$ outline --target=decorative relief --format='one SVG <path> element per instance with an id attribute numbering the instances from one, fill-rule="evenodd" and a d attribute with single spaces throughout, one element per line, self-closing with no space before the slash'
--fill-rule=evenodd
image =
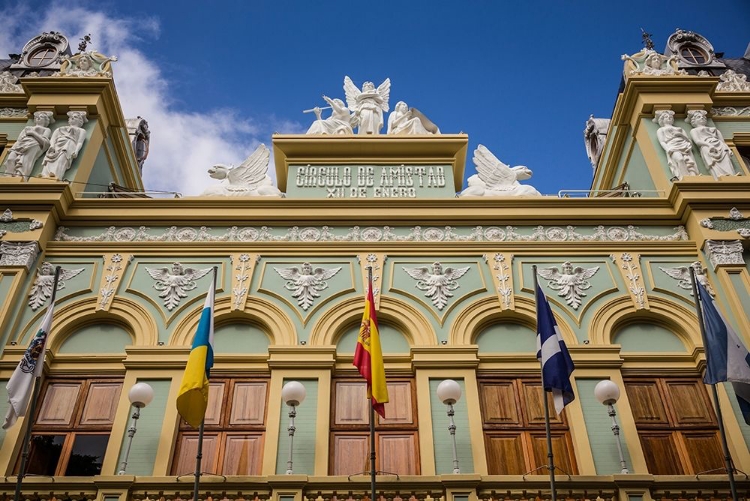
<path id="1" fill-rule="evenodd" d="M 470 176 L 467 181 L 468 187 L 458 195 L 464 197 L 533 196 L 542 196 L 533 186 L 519 184 L 519 180 L 529 179 L 532 175 L 532 171 L 527 166 L 519 166 L 511 167 L 500 160 L 482 144 L 475 149 L 473 159 L 478 174 Z"/>
<path id="2" fill-rule="evenodd" d="M 243 163 L 236 167 L 217 164 L 207 170 L 211 178 L 222 180 L 221 183 L 208 187 L 200 196 L 271 196 L 280 197 L 284 194 L 274 186 L 270 177 L 267 173 L 270 156 L 270 152 L 264 144 L 260 144 L 256 149 Z"/>
<path id="3" fill-rule="evenodd" d="M 621 268 L 624 272 L 624 276 L 629 282 L 629 290 L 634 301 L 638 309 L 643 309 L 647 307 L 647 303 L 645 293 L 645 288 L 640 274 L 638 271 L 639 267 L 636 261 L 630 253 L 622 253 L 621 256 L 622 263 Z"/>
<path id="4" fill-rule="evenodd" d="M 493 263 L 491 263 L 493 272 L 492 274 L 498 296 L 502 310 L 510 309 L 514 309 L 513 286 L 512 275 L 509 264 L 512 264 L 513 255 L 509 254 L 507 258 L 505 254 L 499 253 L 495 253 L 492 258 Z M 486 254 L 484 258 L 486 262 L 490 262 Z"/>
<path id="5" fill-rule="evenodd" d="M 716 217 L 706 218 L 700 221 L 701 226 L 719 231 L 737 231 L 741 236 L 745 237 L 750 230 L 750 219 L 743 216 L 743 214 L 734 206 L 729 212 L 728 217 Z"/>
<path id="6" fill-rule="evenodd" d="M 720 176 L 735 175 L 736 173 L 731 158 L 733 155 L 732 151 L 725 142 L 722 133 L 718 128 L 708 126 L 707 121 L 707 112 L 704 110 L 689 110 L 687 114 L 687 121 L 693 128 L 690 132 L 690 136 L 695 144 L 699 149 L 703 162 L 717 181 Z"/>
<path id="7" fill-rule="evenodd" d="M 21 85 L 17 84 L 19 78 L 8 71 L 4 71 L 0 73 L 0 93 L 22 93 L 24 92 Z"/>
<path id="8" fill-rule="evenodd" d="M 292 297 L 297 299 L 299 305 L 305 312 L 311 306 L 316 298 L 320 297 L 320 292 L 328 288 L 328 283 L 326 282 L 340 271 L 341 267 L 326 269 L 320 267 L 313 269 L 309 262 L 303 262 L 301 269 L 294 267 L 281 268 L 274 267 L 275 271 L 283 278 L 287 280 L 285 287 L 288 291 L 293 291 Z"/>
<path id="9" fill-rule="evenodd" d="M 711 263 L 715 270 L 720 265 L 745 265 L 742 242 L 739 240 L 728 241 L 720 240 L 707 240 L 705 244 L 705 249 Z"/>
<path id="10" fill-rule="evenodd" d="M 678 70 L 677 65 L 677 57 L 673 55 L 669 57 L 662 55 L 652 49 L 645 49 L 631 56 L 626 54 L 621 56 L 621 60 L 626 61 L 625 66 L 625 73 L 629 76 L 641 75 L 650 76 L 679 75 L 688 74 L 683 70 Z"/>
<path id="11" fill-rule="evenodd" d="M 28 218 L 14 218 L 11 210 L 7 208 L 0 217 L 0 238 L 8 233 L 18 233 L 35 230 L 43 227 L 43 223 L 39 220 Z"/>
<path id="12" fill-rule="evenodd" d="M 104 255 L 105 268 L 100 287 L 100 298 L 97 309 L 107 311 L 111 304 L 111 300 L 117 290 L 121 278 L 124 272 L 124 269 L 133 258 L 132 254 L 123 264 L 124 259 L 121 254 Z"/>
<path id="13" fill-rule="evenodd" d="M 146 271 L 155 281 L 154 288 L 160 292 L 159 297 L 163 298 L 165 307 L 170 311 L 179 305 L 181 298 L 187 297 L 186 292 L 195 289 L 197 285 L 196 281 L 210 272 L 213 268 L 197 269 L 189 267 L 185 268 L 178 262 L 174 262 L 171 269 L 167 268 L 150 268 L 146 267 Z"/>
<path id="14" fill-rule="evenodd" d="M 743 74 L 739 74 L 729 68 L 727 71 L 720 76 L 720 81 L 717 86 L 716 90 L 723 92 L 750 92 L 750 82 L 747 81 L 747 76 Z"/>
<path id="15" fill-rule="evenodd" d="M 233 227 L 225 229 L 223 233 L 214 235 L 211 228 L 204 226 L 198 228 L 173 226 L 162 230 L 157 234 L 152 234 L 150 228 L 143 226 L 137 228 L 111 226 L 98 236 L 79 236 L 69 233 L 71 228 L 59 226 L 53 240 L 71 242 L 296 242 L 414 242 L 418 241 L 433 242 L 512 242 L 545 241 L 557 242 L 570 241 L 590 242 L 599 241 L 603 242 L 652 241 L 667 242 L 688 240 L 688 234 L 683 226 L 676 227 L 671 235 L 648 235 L 640 232 L 638 227 L 631 225 L 625 227 L 615 226 L 611 227 L 599 226 L 586 229 L 591 233 L 580 233 L 575 226 L 553 227 L 536 226 L 530 235 L 519 234 L 518 227 L 456 227 L 447 226 L 443 228 L 418 226 L 407 228 L 405 234 L 397 234 L 391 226 L 339 228 L 329 226 L 300 228 L 296 226 L 277 230 L 266 226 L 258 227 Z"/>
<path id="16" fill-rule="evenodd" d="M 681 180 L 686 176 L 700 176 L 692 150 L 692 143 L 685 130 L 680 127 L 674 126 L 674 118 L 675 112 L 672 110 L 657 110 L 654 115 L 653 121 L 659 124 L 659 128 L 656 133 L 660 144 L 666 153 L 667 162 L 672 174 L 672 180 Z"/>
<path id="17" fill-rule="evenodd" d="M 231 261 L 234 267 L 232 287 L 232 310 L 244 310 L 249 289 L 250 281 L 254 264 L 259 261 L 261 255 L 255 254 L 242 253 L 242 254 L 231 256 Z"/>
<path id="18" fill-rule="evenodd" d="M 669 268 L 659 267 L 659 269 L 677 281 L 677 286 L 683 289 L 690 291 L 690 295 L 693 296 L 692 285 L 689 269 L 692 267 L 694 271 L 696 279 L 706 290 L 713 297 L 715 293 L 707 278 L 705 269 L 699 261 L 696 261 L 687 266 Z"/>
<path id="19" fill-rule="evenodd" d="M 28 108 L 15 108 L 5 107 L 0 109 L 0 118 L 28 118 Z"/>
<path id="20" fill-rule="evenodd" d="M 95 51 L 84 51 L 72 56 L 64 55 L 60 56 L 61 64 L 59 73 L 52 76 L 77 77 L 99 77 L 112 78 L 112 74 L 111 63 L 117 61 L 117 56 L 107 56 Z"/>
<path id="21" fill-rule="evenodd" d="M 548 287 L 553 290 L 558 291 L 558 296 L 566 298 L 566 303 L 576 309 L 582 304 L 582 297 L 587 296 L 583 291 L 590 289 L 592 285 L 588 281 L 599 270 L 599 266 L 585 269 L 579 266 L 574 268 L 571 262 L 567 261 L 562 264 L 562 270 L 558 270 L 558 267 L 543 268 L 538 269 L 538 274 L 549 281 Z"/>
<path id="22" fill-rule="evenodd" d="M 434 262 L 431 270 L 427 267 L 402 267 L 407 274 L 417 281 L 416 288 L 425 292 L 425 296 L 431 299 L 434 306 L 441 310 L 446 306 L 449 298 L 453 296 L 452 292 L 459 288 L 458 280 L 462 277 L 469 271 L 470 267 L 458 268 L 450 267 L 443 269 L 441 262 Z"/>
<path id="23" fill-rule="evenodd" d="M 30 270 L 39 253 L 39 246 L 37 242 L 8 242 L 4 241 L 0 243 L 0 266 L 23 266 Z"/>
<path id="24" fill-rule="evenodd" d="M 26 181 L 30 177 L 35 164 L 38 158 L 46 152 L 50 146 L 50 137 L 52 133 L 48 126 L 55 121 L 53 112 L 49 111 L 36 111 L 34 114 L 34 126 L 25 126 L 20 133 L 15 143 L 11 147 L 3 165 L 5 174 L 13 176 L 17 175 L 23 177 Z"/>
<path id="25" fill-rule="evenodd" d="M 48 262 L 44 262 L 37 271 L 37 275 L 30 292 L 28 304 L 34 312 L 44 305 L 51 296 L 54 280 L 55 268 Z M 65 280 L 69 280 L 81 273 L 86 268 L 67 270 L 63 268 L 60 272 L 58 281 L 57 290 L 61 290 L 65 288 Z"/>
<path id="26" fill-rule="evenodd" d="M 376 309 L 379 308 L 380 299 L 380 295 L 382 288 L 382 268 L 387 258 L 386 254 L 370 253 L 365 255 L 358 255 L 357 258 L 362 270 L 363 284 L 365 284 L 365 293 L 367 286 L 368 272 L 367 268 L 372 267 L 373 298 L 374 298 Z"/>
<path id="27" fill-rule="evenodd" d="M 711 108 L 711 114 L 715 116 L 750 116 L 750 106 L 741 108 L 737 107 L 731 107 Z"/>

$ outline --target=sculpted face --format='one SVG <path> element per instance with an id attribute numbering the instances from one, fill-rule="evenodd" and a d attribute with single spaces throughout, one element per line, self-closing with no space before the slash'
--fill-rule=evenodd
<path id="1" fill-rule="evenodd" d="M 658 122 L 660 126 L 664 126 L 666 124 L 671 126 L 674 122 L 674 118 L 672 114 L 668 113 L 664 112 L 666 113 L 661 113 L 658 119 Z"/>
<path id="2" fill-rule="evenodd" d="M 567 261 L 563 263 L 562 268 L 563 274 L 569 275 L 573 274 L 573 268 L 572 263 Z"/>
<path id="3" fill-rule="evenodd" d="M 443 273 L 443 269 L 441 263 L 437 262 L 436 262 L 434 263 L 433 264 L 433 274 L 438 275 L 442 275 Z"/>
<path id="4" fill-rule="evenodd" d="M 172 275 L 182 275 L 183 273 L 183 268 L 180 263 L 173 263 L 172 268 Z"/>
<path id="5" fill-rule="evenodd" d="M 375 91 L 375 87 L 373 83 L 368 81 L 369 82 L 364 82 L 363 87 L 363 92 Z"/>
<path id="6" fill-rule="evenodd" d="M 70 115 L 68 123 L 72 126 L 77 127 L 82 127 L 84 123 L 84 119 L 83 115 L 77 113 L 75 114 Z"/>
<path id="7" fill-rule="evenodd" d="M 693 127 L 697 127 L 704 126 L 707 124 L 707 120 L 706 116 L 700 113 L 695 113 L 691 118 L 690 122 Z"/>
<path id="8" fill-rule="evenodd" d="M 661 59 L 659 55 L 655 53 L 654 53 L 650 55 L 649 55 L 646 60 L 646 65 L 650 67 L 655 69 L 659 69 L 661 66 Z"/>
<path id="9" fill-rule="evenodd" d="M 49 125 L 50 121 L 50 116 L 46 113 L 38 112 L 34 114 L 34 120 L 36 125 L 45 127 Z"/>
<path id="10" fill-rule="evenodd" d="M 396 110 L 403 112 L 406 112 L 408 109 L 408 107 L 406 103 L 402 101 L 399 101 L 396 106 Z"/>
<path id="11" fill-rule="evenodd" d="M 302 264 L 302 274 L 309 275 L 313 274 L 312 273 L 312 267 L 310 263 L 306 262 Z"/>
<path id="12" fill-rule="evenodd" d="M 91 68 L 92 64 L 89 56 L 85 55 L 79 59 L 78 64 L 79 68 L 83 70 L 87 70 Z"/>

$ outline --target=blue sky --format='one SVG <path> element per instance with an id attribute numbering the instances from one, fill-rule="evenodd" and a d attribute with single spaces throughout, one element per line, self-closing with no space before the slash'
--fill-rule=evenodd
<path id="1" fill-rule="evenodd" d="M 209 179 L 204 171 L 215 162 L 240 162 L 260 142 L 270 145 L 272 132 L 299 133 L 307 129 L 312 118 L 300 111 L 323 103 L 321 94 L 343 98 L 342 81 L 347 74 L 356 82 L 391 80 L 391 107 L 400 99 L 421 110 L 446 133 L 466 132 L 470 138 L 466 177 L 473 173 L 471 153 L 478 144 L 485 144 L 498 158 L 511 165 L 526 165 L 535 172 L 529 183 L 547 195 L 562 189 L 587 189 L 593 174 L 584 149 L 582 133 L 587 116 L 610 117 L 622 74 L 621 55 L 641 50 L 641 27 L 652 34 L 656 49 L 662 52 L 668 36 L 677 28 L 699 32 L 728 57 L 742 57 L 750 41 L 750 3 L 744 0 L 703 2 L 689 0 L 653 2 L 537 1 L 518 2 L 413 0 L 406 2 L 257 1 L 211 2 L 5 2 L 0 10 L 0 52 L 16 52 L 40 30 L 59 29 L 70 37 L 72 46 L 82 34 L 92 32 L 94 49 L 121 57 L 114 67 L 117 87 L 127 116 L 139 114 L 151 122 L 153 151 L 143 170 L 146 187 L 198 194 Z"/>

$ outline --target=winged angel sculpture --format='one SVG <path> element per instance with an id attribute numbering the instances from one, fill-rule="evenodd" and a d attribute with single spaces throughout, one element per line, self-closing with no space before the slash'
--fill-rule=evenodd
<path id="1" fill-rule="evenodd" d="M 197 285 L 196 281 L 210 272 L 213 268 L 208 268 L 200 270 L 189 267 L 184 267 L 178 262 L 174 262 L 171 269 L 166 267 L 160 268 L 150 268 L 146 267 L 146 271 L 155 281 L 154 288 L 160 292 L 159 297 L 163 298 L 165 307 L 170 311 L 178 305 L 181 299 L 187 297 L 186 292 L 195 289 Z"/>
<path id="2" fill-rule="evenodd" d="M 283 196 L 282 192 L 275 187 L 267 173 L 270 156 L 270 152 L 264 144 L 260 144 L 256 149 L 243 163 L 236 167 L 217 164 L 207 170 L 211 178 L 223 180 L 220 184 L 209 186 L 200 196 Z"/>
<path id="3" fill-rule="evenodd" d="M 292 297 L 296 298 L 300 307 L 306 311 L 313 303 L 314 299 L 320 296 L 319 293 L 328 287 L 327 281 L 340 271 L 342 267 L 332 268 L 327 270 L 320 267 L 313 269 L 310 263 L 304 262 L 301 270 L 297 267 L 292 267 L 284 268 L 274 267 L 275 271 L 283 278 L 288 280 L 284 287 L 288 290 L 293 291 Z"/>
<path id="4" fill-rule="evenodd" d="M 364 82 L 361 92 L 349 77 L 345 75 L 344 84 L 344 88 L 348 109 L 354 112 L 353 125 L 358 125 L 358 134 L 371 134 L 375 135 L 379 134 L 384 124 L 383 113 L 389 111 L 390 78 L 388 78 L 376 88 L 372 82 Z"/>
<path id="5" fill-rule="evenodd" d="M 417 281 L 416 286 L 419 290 L 425 291 L 425 296 L 432 299 L 434 305 L 441 311 L 447 304 L 448 298 L 453 297 L 452 291 L 460 288 L 457 280 L 463 276 L 469 271 L 470 267 L 458 268 L 447 267 L 444 270 L 440 262 L 434 262 L 431 269 L 427 267 L 415 267 L 413 268 L 403 267 L 404 271 Z"/>
<path id="6" fill-rule="evenodd" d="M 699 261 L 695 261 L 691 265 L 678 267 L 669 268 L 659 267 L 661 270 L 672 278 L 678 281 L 677 286 L 683 289 L 689 290 L 691 296 L 693 295 L 692 288 L 692 284 L 689 270 L 691 266 L 694 270 L 696 279 L 706 290 L 712 297 L 716 294 L 715 293 L 706 276 L 705 270 Z"/>
<path id="7" fill-rule="evenodd" d="M 29 297 L 29 305 L 34 312 L 39 308 L 44 305 L 51 295 L 54 282 L 54 267 L 48 262 L 44 262 L 37 271 L 37 275 L 30 292 Z M 61 269 L 58 281 L 57 290 L 62 290 L 65 286 L 65 280 L 71 279 L 84 271 L 84 268 L 69 270 Z"/>
<path id="8" fill-rule="evenodd" d="M 528 179 L 532 176 L 532 172 L 527 166 L 520 166 L 510 167 L 502 162 L 484 146 L 480 144 L 475 150 L 473 160 L 478 174 L 470 176 L 468 180 L 468 187 L 460 193 L 460 196 L 484 196 L 488 197 L 505 196 L 541 196 L 540 192 L 531 186 L 521 184 L 517 181 Z"/>
<path id="9" fill-rule="evenodd" d="M 573 307 L 573 309 L 578 309 L 582 302 L 581 298 L 587 295 L 583 291 L 592 287 L 589 281 L 599 269 L 599 267 L 586 268 L 578 267 L 573 268 L 572 264 L 567 261 L 563 263 L 561 272 L 557 267 L 539 269 L 538 274 L 550 282 L 548 285 L 551 289 L 558 291 L 558 296 L 565 297 L 567 304 Z"/>

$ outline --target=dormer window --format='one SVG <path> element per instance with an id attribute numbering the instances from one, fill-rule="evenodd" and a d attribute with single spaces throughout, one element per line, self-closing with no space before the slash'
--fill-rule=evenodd
<path id="1" fill-rule="evenodd" d="M 58 51 L 55 47 L 49 46 L 42 46 L 34 51 L 28 58 L 28 65 L 32 67 L 43 67 L 48 65 L 57 59 Z"/>
<path id="2" fill-rule="evenodd" d="M 690 44 L 684 44 L 679 49 L 679 54 L 682 60 L 690 64 L 699 65 L 704 64 L 709 61 L 708 55 L 700 48 L 694 45 Z"/>

